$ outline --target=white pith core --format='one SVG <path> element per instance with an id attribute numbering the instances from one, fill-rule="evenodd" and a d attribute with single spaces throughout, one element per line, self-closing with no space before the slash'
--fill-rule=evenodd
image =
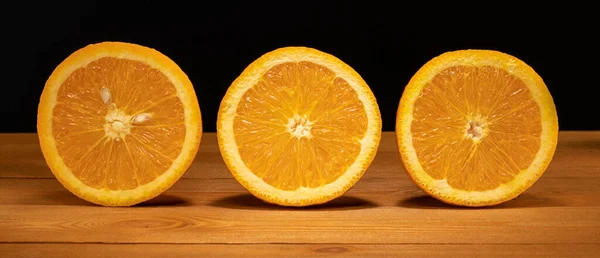
<path id="1" fill-rule="evenodd" d="M 465 127 L 465 137 L 472 139 L 475 142 L 480 142 L 487 134 L 487 125 L 486 121 L 479 116 L 478 116 L 467 119 L 467 123 Z"/>
<path id="2" fill-rule="evenodd" d="M 288 122 L 287 128 L 291 135 L 291 137 L 296 137 L 299 139 L 303 137 L 311 138 L 312 136 L 310 132 L 311 128 L 314 123 L 308 120 L 308 118 L 304 115 L 299 115 L 297 114 L 293 116 L 295 117 L 290 118 Z"/>
<path id="3" fill-rule="evenodd" d="M 132 126 L 135 125 L 141 124 L 147 121 L 151 118 L 151 114 L 147 113 L 142 113 L 134 115 L 127 115 L 117 107 L 115 103 L 112 103 L 112 95 L 109 89 L 105 88 L 102 88 L 101 93 L 101 97 L 104 103 L 108 106 L 108 110 L 105 119 L 106 123 L 104 125 L 106 136 L 114 140 L 119 141 L 124 139 L 131 131 Z"/>

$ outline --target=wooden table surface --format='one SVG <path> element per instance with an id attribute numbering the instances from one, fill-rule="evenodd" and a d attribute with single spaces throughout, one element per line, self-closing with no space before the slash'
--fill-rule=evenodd
<path id="1" fill-rule="evenodd" d="M 492 208 L 458 208 L 443 204 L 427 196 L 408 179 L 400 163 L 393 133 L 385 132 L 376 159 L 360 182 L 342 197 L 325 205 L 308 208 L 282 208 L 266 204 L 253 197 L 233 179 L 221 159 L 214 133 L 206 133 L 196 160 L 183 178 L 164 194 L 144 204 L 127 208 L 98 207 L 81 200 L 64 189 L 51 174 L 43 158 L 35 134 L 0 134 L 0 257 L 109 257 L 113 256 L 166 257 L 190 256 L 231 257 L 235 254 L 258 257 L 336 256 L 345 257 L 388 257 L 394 256 L 427 257 L 451 256 L 460 257 L 600 257 L 600 131 L 577 132 L 561 131 L 557 151 L 549 169 L 533 187 L 516 199 Z"/>

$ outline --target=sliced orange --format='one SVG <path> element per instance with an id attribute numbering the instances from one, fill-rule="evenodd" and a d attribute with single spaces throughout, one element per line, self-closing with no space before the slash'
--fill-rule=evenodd
<path id="1" fill-rule="evenodd" d="M 462 50 L 443 54 L 426 63 L 413 77 L 405 88 L 398 108 L 396 125 L 397 143 L 406 172 L 417 185 L 432 196 L 447 203 L 463 206 L 488 206 L 498 204 L 514 198 L 532 186 L 544 172 L 552 159 L 557 144 L 558 120 L 552 97 L 542 79 L 530 66 L 513 56 L 492 50 Z"/>
<path id="2" fill-rule="evenodd" d="M 267 202 L 284 206 L 305 206 L 323 203 L 340 196 L 352 187 L 363 175 L 375 156 L 381 133 L 381 118 L 376 100 L 369 87 L 356 71 L 336 57 L 311 48 L 301 47 L 284 47 L 265 54 L 250 64 L 231 85 L 221 103 L 218 115 L 217 132 L 221 153 L 233 176 L 255 196 Z"/>
<path id="3" fill-rule="evenodd" d="M 136 204 L 155 197 L 173 185 L 185 172 L 195 157 L 201 138 L 202 127 L 200 110 L 192 84 L 186 75 L 172 60 L 155 50 L 134 44 L 115 42 L 105 42 L 87 46 L 73 53 L 56 68 L 46 82 L 39 104 L 37 128 L 41 147 L 46 161 L 56 178 L 72 193 L 87 201 L 106 206 L 127 206 Z"/>

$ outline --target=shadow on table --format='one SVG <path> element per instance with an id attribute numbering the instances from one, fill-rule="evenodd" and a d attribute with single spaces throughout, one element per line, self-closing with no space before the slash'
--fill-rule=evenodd
<path id="1" fill-rule="evenodd" d="M 64 192 L 55 192 L 43 195 L 34 199 L 28 199 L 21 202 L 21 204 L 40 205 L 60 205 L 83 206 L 100 206 L 82 199 L 69 192 Z M 133 206 L 133 207 L 174 206 L 188 206 L 191 204 L 186 200 L 177 196 L 167 195 L 161 195 L 142 203 Z"/>
<path id="2" fill-rule="evenodd" d="M 21 201 L 20 204 L 37 205 L 60 205 L 83 206 L 95 206 L 95 204 L 88 202 L 65 190 L 65 191 L 50 192 L 46 194 L 37 195 L 33 198 Z"/>
<path id="3" fill-rule="evenodd" d="M 176 206 L 189 206 L 192 204 L 185 199 L 177 196 L 175 196 L 166 194 L 162 194 L 152 199 L 133 206 L 134 207 L 155 207 Z"/>
<path id="4" fill-rule="evenodd" d="M 556 199 L 549 197 L 542 197 L 525 193 L 510 201 L 493 206 L 487 207 L 463 207 L 450 205 L 436 199 L 427 195 L 413 197 L 401 200 L 398 202 L 398 206 L 406 208 L 427 209 L 499 209 L 522 208 L 558 207 L 561 206 L 565 206 L 565 204 Z"/>
<path id="5" fill-rule="evenodd" d="M 242 194 L 216 200 L 208 205 L 212 206 L 231 209 L 241 209 L 264 210 L 344 210 L 363 209 L 377 207 L 378 205 L 372 202 L 360 198 L 347 196 L 342 196 L 327 203 L 313 206 L 303 207 L 284 207 L 267 203 L 257 198 L 250 194 Z"/>

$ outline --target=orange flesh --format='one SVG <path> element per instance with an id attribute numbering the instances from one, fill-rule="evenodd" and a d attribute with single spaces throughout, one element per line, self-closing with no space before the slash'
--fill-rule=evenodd
<path id="1" fill-rule="evenodd" d="M 337 77 L 329 69 L 311 62 L 288 62 L 273 67 L 264 74 L 259 82 L 246 92 L 239 103 L 233 127 L 236 141 L 242 159 L 252 172 L 267 183 L 282 190 L 294 190 L 301 187 L 313 188 L 333 182 L 345 172 L 359 154 L 361 146 L 359 140 L 363 138 L 367 129 L 367 117 L 362 103 L 357 94 L 345 80 Z"/>
<path id="2" fill-rule="evenodd" d="M 540 147 L 540 137 L 542 128 L 540 110 L 523 81 L 503 70 L 491 67 L 476 67 L 458 66 L 447 69 L 436 75 L 430 83 L 423 88 L 421 96 L 416 100 L 411 128 L 414 146 L 420 163 L 426 173 L 438 180 L 446 179 L 450 187 L 470 191 L 482 191 L 494 189 L 501 184 L 509 182 L 521 171 L 529 167 Z"/>
<path id="3" fill-rule="evenodd" d="M 73 72 L 60 87 L 53 112 L 52 129 L 59 154 L 75 176 L 85 184 L 94 188 L 116 190 L 133 189 L 152 181 L 167 170 L 180 152 L 185 137 L 184 112 L 182 103 L 176 95 L 176 88 L 165 75 L 143 63 L 138 61 L 106 57 L 97 60 Z M 124 121 L 107 121 L 107 114 L 119 110 L 123 115 L 134 116 L 142 113 L 151 114 L 151 118 L 140 124 L 131 124 L 131 119 Z M 104 126 L 118 128 L 114 122 L 131 125 L 130 132 L 121 139 L 108 137 Z M 111 104 L 105 104 L 101 96 L 103 86 L 111 91 Z"/>

